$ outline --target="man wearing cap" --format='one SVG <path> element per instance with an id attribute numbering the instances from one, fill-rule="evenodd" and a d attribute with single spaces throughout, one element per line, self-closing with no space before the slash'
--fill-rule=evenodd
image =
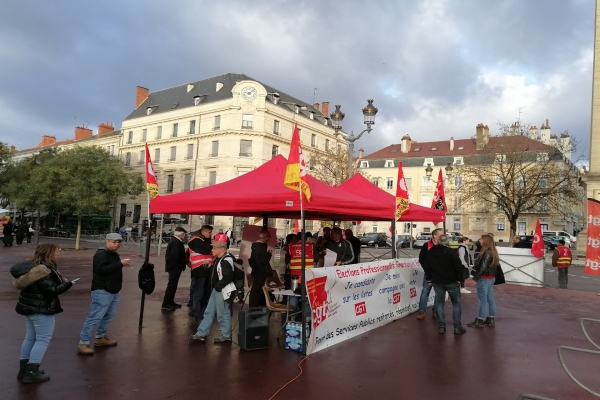
<path id="1" fill-rule="evenodd" d="M 232 331 L 231 326 L 230 305 L 233 299 L 235 291 L 235 287 L 233 283 L 234 275 L 233 265 L 234 261 L 233 257 L 227 253 L 227 243 L 222 241 L 213 241 L 211 245 L 212 247 L 212 254 L 215 258 L 211 276 L 211 293 L 209 301 L 200 324 L 195 335 L 191 335 L 190 339 L 204 342 L 211 328 L 215 315 L 219 324 L 221 334 L 214 339 L 214 343 L 222 343 L 231 341 Z"/>
<path id="2" fill-rule="evenodd" d="M 174 298 L 177 290 L 178 284 L 181 274 L 186 268 L 186 253 L 184 245 L 185 240 L 185 236 L 187 232 L 183 227 L 176 227 L 172 238 L 166 249 L 165 258 L 165 270 L 168 274 L 169 277 L 162 304 L 162 310 L 173 311 L 181 307 L 180 304 L 175 303 Z"/>
<path id="3" fill-rule="evenodd" d="M 113 320 L 117 312 L 123 280 L 122 267 L 130 265 L 130 259 L 121 259 L 117 252 L 123 239 L 119 233 L 111 233 L 106 236 L 105 245 L 97 250 L 93 258 L 93 276 L 91 288 L 92 300 L 90 314 L 84 323 L 80 336 L 80 340 L 77 350 L 80 354 L 93 355 L 95 351 L 89 346 L 93 328 L 98 325 L 93 346 L 116 346 L 118 341 L 109 339 L 106 335 L 109 323 Z"/>

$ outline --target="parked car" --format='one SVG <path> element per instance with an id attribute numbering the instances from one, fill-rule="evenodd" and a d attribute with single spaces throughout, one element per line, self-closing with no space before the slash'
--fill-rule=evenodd
<path id="1" fill-rule="evenodd" d="M 425 233 L 421 232 L 423 233 L 419 233 L 413 245 L 413 248 L 420 248 L 431 239 L 431 233 Z"/>
<path id="2" fill-rule="evenodd" d="M 523 244 L 523 248 L 531 249 L 533 244 L 533 235 L 519 235 L 520 239 Z M 544 242 L 544 245 L 546 249 L 546 251 L 553 251 L 556 247 L 558 245 L 557 241 L 554 241 L 557 239 L 552 239 L 549 237 L 545 237 L 543 238 Z"/>
<path id="3" fill-rule="evenodd" d="M 396 247 L 399 248 L 410 248 L 411 240 L 412 240 L 413 244 L 415 240 L 409 235 L 397 235 L 396 240 Z M 391 238 L 387 238 L 387 245 L 391 247 Z"/>
<path id="4" fill-rule="evenodd" d="M 566 239 L 570 239 L 571 242 L 574 243 L 577 241 L 577 237 L 568 233 L 569 232 L 561 231 L 554 231 L 546 230 L 548 231 L 543 231 L 543 236 L 558 236 L 564 238 L 566 242 Z"/>
<path id="5" fill-rule="evenodd" d="M 550 236 L 544 235 L 544 240 L 549 239 L 556 243 L 556 247 L 557 246 L 559 245 L 558 241 L 562 239 L 563 240 L 565 241 L 565 245 L 570 248 L 573 246 L 573 243 L 571 239 L 567 237 L 563 236 Z"/>
<path id="6" fill-rule="evenodd" d="M 70 233 L 68 229 L 64 228 L 54 227 L 53 227 L 45 229 L 42 233 L 41 232 L 42 236 L 59 237 L 70 237 Z"/>
<path id="7" fill-rule="evenodd" d="M 361 246 L 373 247 L 377 248 L 379 247 L 383 247 L 387 246 L 387 236 L 383 233 L 368 233 L 360 238 Z"/>

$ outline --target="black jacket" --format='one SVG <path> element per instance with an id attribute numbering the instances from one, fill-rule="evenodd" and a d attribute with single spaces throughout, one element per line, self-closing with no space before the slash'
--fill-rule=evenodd
<path id="1" fill-rule="evenodd" d="M 232 283 L 234 278 L 234 274 L 231 255 L 226 253 L 223 257 L 214 259 L 214 265 L 221 267 L 222 279 L 219 279 L 217 268 L 213 268 L 211 280 L 211 287 L 215 289 L 217 292 L 221 292 L 222 289 L 230 283 Z"/>
<path id="2" fill-rule="evenodd" d="M 257 242 L 252 243 L 251 250 L 251 255 L 248 261 L 252 269 L 251 274 L 252 278 L 263 278 L 267 277 L 272 276 L 272 269 L 270 265 L 270 261 L 272 254 L 268 250 L 267 244 L 258 240 Z"/>
<path id="3" fill-rule="evenodd" d="M 57 270 L 49 264 L 44 264 L 35 266 L 33 262 L 26 262 L 15 265 L 11 270 L 11 273 L 15 279 L 13 284 L 17 289 L 21 289 L 18 302 L 16 306 L 16 313 L 23 315 L 41 314 L 52 315 L 63 312 L 58 296 L 66 291 L 72 286 L 72 282 L 67 280 L 63 280 Z"/>
<path id="4" fill-rule="evenodd" d="M 211 239 L 197 237 L 189 241 L 188 244 L 189 249 L 197 253 L 205 255 L 211 254 L 212 250 L 211 243 Z M 201 267 L 196 268 L 191 271 L 191 277 L 210 277 L 212 273 L 213 268 L 212 266 L 208 267 L 201 266 Z"/>
<path id="5" fill-rule="evenodd" d="M 482 276 L 495 276 L 496 274 L 497 266 L 491 265 L 493 258 L 492 254 L 490 250 L 486 250 L 476 261 L 473 270 L 473 280 L 477 281 Z"/>
<path id="6" fill-rule="evenodd" d="M 25 224 L 21 224 L 17 226 L 16 226 L 15 230 L 16 236 L 20 238 L 24 238 L 27 234 L 29 231 L 29 226 Z"/>
<path id="7" fill-rule="evenodd" d="M 424 267 L 426 260 L 427 255 L 429 251 L 429 244 L 433 242 L 429 241 L 423 245 L 421 249 L 418 257 L 420 265 L 424 268 Z"/>
<path id="8" fill-rule="evenodd" d="M 177 237 L 173 237 L 167 246 L 165 257 L 165 270 L 166 272 L 179 270 L 183 271 L 186 267 L 186 254 L 184 244 Z"/>
<path id="9" fill-rule="evenodd" d="M 359 263 L 360 258 L 361 246 L 360 239 L 354 236 L 352 236 L 346 239 L 351 245 L 353 252 L 354 256 L 353 260 L 349 263 L 354 264 Z"/>
<path id="10" fill-rule="evenodd" d="M 354 255 L 353 251 L 352 246 L 349 241 L 341 238 L 339 242 L 331 241 L 328 243 L 326 248 L 336 253 L 336 262 L 341 262 L 341 265 L 351 264 L 354 259 Z"/>
<path id="11" fill-rule="evenodd" d="M 122 272 L 123 265 L 117 252 L 110 250 L 105 247 L 98 249 L 93 258 L 93 277 L 91 290 L 104 290 L 110 293 L 115 294 L 119 292 L 122 288 L 123 275 Z"/>
<path id="12" fill-rule="evenodd" d="M 5 236 L 9 235 L 12 235 L 14 228 L 14 226 L 10 223 L 8 223 L 3 226 L 3 235 Z"/>
<path id="13" fill-rule="evenodd" d="M 456 283 L 464 280 L 464 268 L 456 251 L 446 246 L 440 245 L 438 244 L 433 246 L 429 251 L 425 260 L 424 267 L 426 279 L 434 284 L 445 284 Z"/>

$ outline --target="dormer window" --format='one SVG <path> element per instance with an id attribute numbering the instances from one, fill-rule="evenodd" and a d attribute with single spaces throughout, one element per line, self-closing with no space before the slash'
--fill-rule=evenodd
<path id="1" fill-rule="evenodd" d="M 393 168 L 394 166 L 394 161 L 392 160 L 386 160 L 385 163 L 385 167 L 388 168 Z"/>
<path id="2" fill-rule="evenodd" d="M 300 110 L 300 106 L 299 105 L 295 105 L 295 113 L 298 114 Z"/>
<path id="3" fill-rule="evenodd" d="M 425 157 L 423 166 L 428 166 L 426 165 L 433 166 L 434 166 L 434 162 L 433 160 L 435 159 L 431 158 L 426 158 Z"/>
<path id="4" fill-rule="evenodd" d="M 200 97 L 201 96 L 194 96 L 194 104 L 195 106 L 199 105 L 201 100 Z"/>
<path id="5" fill-rule="evenodd" d="M 391 150 L 392 153 L 397 153 L 398 152 L 398 148 L 394 148 L 392 149 Z"/>
<path id="6" fill-rule="evenodd" d="M 437 149 L 437 147 L 432 147 L 431 149 L 432 151 L 436 151 Z"/>
<path id="7" fill-rule="evenodd" d="M 311 111 L 309 114 L 309 119 L 314 120 L 314 115 L 315 113 Z"/>
<path id="8" fill-rule="evenodd" d="M 458 150 L 464 150 L 464 146 L 460 146 L 459 145 Z"/>
<path id="9" fill-rule="evenodd" d="M 329 119 L 330 118 L 326 117 L 324 119 L 324 125 L 327 126 L 328 126 L 328 123 Z"/>
<path id="10" fill-rule="evenodd" d="M 361 161 L 360 164 L 360 168 L 369 168 L 369 166 L 368 161 Z"/>
<path id="11" fill-rule="evenodd" d="M 146 110 L 146 115 L 150 115 L 153 111 L 153 107 L 147 107 Z"/>
<path id="12" fill-rule="evenodd" d="M 280 95 L 278 92 L 275 92 L 271 94 L 271 96 L 273 104 L 278 104 L 279 99 Z"/>
<path id="13" fill-rule="evenodd" d="M 414 151 L 416 152 L 420 151 L 420 148 L 415 148 Z"/>
<path id="14" fill-rule="evenodd" d="M 464 161 L 463 157 L 454 157 L 454 165 L 464 165 Z"/>

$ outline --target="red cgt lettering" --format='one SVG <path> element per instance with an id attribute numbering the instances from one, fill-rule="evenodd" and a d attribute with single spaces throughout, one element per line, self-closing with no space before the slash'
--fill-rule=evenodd
<path id="1" fill-rule="evenodd" d="M 401 299 L 401 293 L 399 292 L 397 292 L 393 294 L 393 304 L 396 304 L 400 303 Z"/>
<path id="2" fill-rule="evenodd" d="M 358 316 L 366 313 L 367 312 L 366 307 L 366 303 L 364 302 L 359 302 L 361 303 L 357 303 L 353 306 L 355 307 L 355 312 L 356 316 Z"/>

